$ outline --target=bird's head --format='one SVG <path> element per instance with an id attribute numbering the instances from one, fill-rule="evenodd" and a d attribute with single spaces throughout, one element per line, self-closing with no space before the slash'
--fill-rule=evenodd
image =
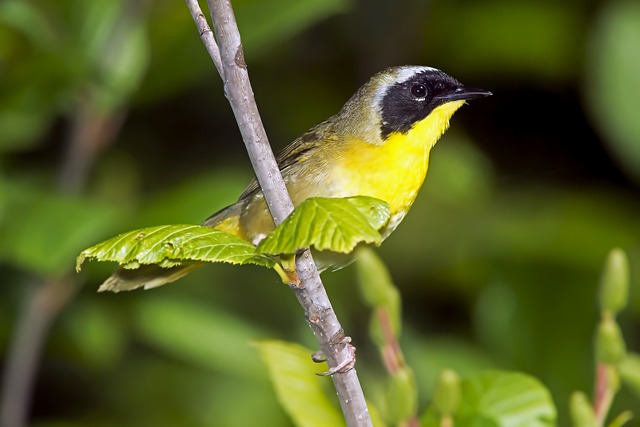
<path id="1" fill-rule="evenodd" d="M 383 143 L 393 134 L 406 134 L 428 118 L 433 120 L 432 128 L 438 127 L 436 139 L 444 132 L 451 116 L 467 100 L 488 96 L 492 93 L 485 90 L 466 87 L 452 77 L 437 69 L 424 66 L 400 66 L 388 68 L 374 75 L 345 105 L 338 115 L 338 121 L 342 123 L 345 131 L 358 129 L 364 133 L 361 137 L 374 143 Z"/>

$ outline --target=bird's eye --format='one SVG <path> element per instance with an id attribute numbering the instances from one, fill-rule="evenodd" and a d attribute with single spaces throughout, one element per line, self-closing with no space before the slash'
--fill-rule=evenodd
<path id="1" fill-rule="evenodd" d="M 425 85 L 423 84 L 413 84 L 410 89 L 412 95 L 417 98 L 424 98 L 427 94 L 427 89 Z"/>

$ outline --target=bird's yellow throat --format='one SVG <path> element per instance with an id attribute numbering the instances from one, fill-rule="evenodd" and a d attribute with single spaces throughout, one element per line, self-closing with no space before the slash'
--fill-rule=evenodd
<path id="1" fill-rule="evenodd" d="M 461 100 L 449 102 L 436 108 L 425 118 L 418 122 L 405 134 L 393 133 L 388 139 L 396 138 L 400 139 L 399 143 L 407 146 L 407 149 L 411 149 L 419 151 L 424 149 L 428 153 L 442 135 L 448 129 L 451 116 L 466 102 Z"/>
<path id="2" fill-rule="evenodd" d="M 344 178 L 340 181 L 346 183 L 349 188 L 345 193 L 367 195 L 386 201 L 390 207 L 392 215 L 406 212 L 415 199 L 427 173 L 430 150 L 449 126 L 449 121 L 454 112 L 463 105 L 465 101 L 453 101 L 436 108 L 425 118 L 418 122 L 406 133 L 396 132 L 389 135 L 382 145 L 374 145 L 361 140 L 350 141 L 348 150 L 342 155 L 339 169 Z M 363 174 L 363 169 L 370 172 Z"/>

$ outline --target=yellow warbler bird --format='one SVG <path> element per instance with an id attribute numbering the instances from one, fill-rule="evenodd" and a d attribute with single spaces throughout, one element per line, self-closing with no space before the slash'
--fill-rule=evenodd
<path id="1" fill-rule="evenodd" d="M 309 130 L 279 153 L 277 161 L 294 206 L 311 197 L 329 197 L 370 196 L 387 202 L 392 216 L 382 232 L 384 238 L 394 230 L 407 213 L 415 199 L 427 173 L 430 150 L 449 126 L 449 121 L 455 111 L 468 100 L 491 95 L 488 91 L 466 87 L 453 78 L 438 69 L 422 66 L 400 66 L 386 69 L 375 75 L 352 96 L 338 113 Z M 275 228 L 257 180 L 253 179 L 237 202 L 209 217 L 203 225 L 226 231 L 256 244 Z M 190 263 L 164 269 L 154 265 L 142 266 L 136 270 L 118 269 L 99 289 L 116 291 L 156 287 L 176 280 L 204 263 Z"/>

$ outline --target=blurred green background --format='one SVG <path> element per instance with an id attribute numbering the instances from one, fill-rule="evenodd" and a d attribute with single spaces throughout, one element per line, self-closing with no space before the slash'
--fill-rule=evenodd
<path id="1" fill-rule="evenodd" d="M 421 408 L 425 406 L 439 368 L 452 367 L 463 375 L 489 367 L 521 371 L 538 377 L 551 391 L 560 413 L 560 425 L 567 425 L 567 403 L 572 390 L 591 392 L 594 376 L 592 338 L 597 319 L 596 288 L 606 253 L 617 245 L 630 255 L 632 286 L 631 304 L 620 320 L 630 349 L 640 350 L 640 219 L 640 2 L 583 0 L 401 0 L 238 0 L 234 3 L 256 96 L 273 148 L 278 150 L 313 125 L 333 114 L 368 77 L 387 65 L 431 64 L 469 85 L 493 91 L 494 97 L 473 102 L 456 113 L 450 130 L 433 150 L 427 182 L 407 219 L 379 250 L 400 289 L 404 305 L 402 347 L 418 378 Z M 27 373 L 30 353 L 37 363 L 28 420 L 33 426 L 285 426 L 291 423 L 277 402 L 253 341 L 271 337 L 316 346 L 293 294 L 269 270 L 213 265 L 165 288 L 114 295 L 94 292 L 114 266 L 93 263 L 78 276 L 73 271 L 75 256 L 86 247 L 112 235 L 138 227 L 174 223 L 197 223 L 234 200 L 253 175 L 219 78 L 200 41 L 185 2 L 175 0 L 5 0 L 0 3 L 0 361 L 19 360 Z M 368 334 L 368 314 L 354 284 L 353 267 L 323 276 L 339 318 L 358 349 L 358 370 L 367 394 L 375 394 L 386 374 Z M 623 389 L 611 413 L 640 406 L 632 390 Z"/>

